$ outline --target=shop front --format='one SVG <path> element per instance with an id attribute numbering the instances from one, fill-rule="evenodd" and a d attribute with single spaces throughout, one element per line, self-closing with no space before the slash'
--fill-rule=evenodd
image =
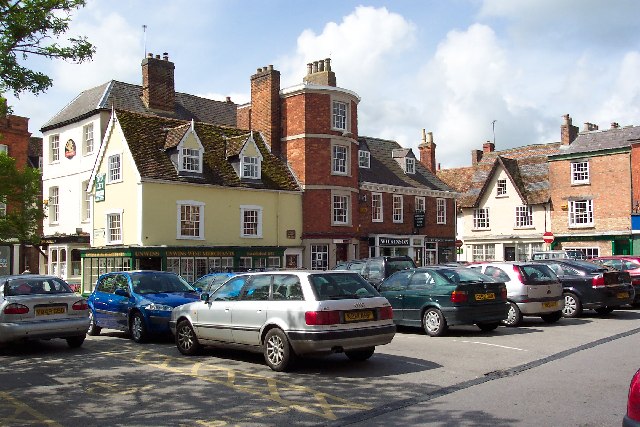
<path id="1" fill-rule="evenodd" d="M 408 256 L 412 258 L 418 266 L 425 265 L 425 249 L 423 245 L 425 236 L 417 235 L 370 235 L 368 240 L 369 246 L 369 257 L 382 256 Z"/>
<path id="2" fill-rule="evenodd" d="M 190 283 L 209 272 L 245 269 L 281 268 L 286 265 L 288 269 L 300 267 L 301 248 L 274 247 L 161 247 L 92 248 L 81 251 L 80 255 L 82 260 L 82 293 L 87 294 L 91 292 L 99 275 L 112 271 L 140 270 L 144 269 L 170 271 L 177 273 Z"/>

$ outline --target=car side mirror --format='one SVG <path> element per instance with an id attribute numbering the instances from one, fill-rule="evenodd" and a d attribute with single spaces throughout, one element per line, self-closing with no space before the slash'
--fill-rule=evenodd
<path id="1" fill-rule="evenodd" d="M 198 287 L 194 288 L 195 292 L 201 293 L 203 290 L 201 287 Z"/>
<path id="2" fill-rule="evenodd" d="M 118 295 L 123 297 L 127 297 L 131 296 L 129 294 L 126 290 L 119 288 L 114 291 L 115 295 Z"/>
<path id="3" fill-rule="evenodd" d="M 210 294 L 205 292 L 200 295 L 200 300 L 206 302 L 204 303 L 208 303 L 210 298 Z"/>

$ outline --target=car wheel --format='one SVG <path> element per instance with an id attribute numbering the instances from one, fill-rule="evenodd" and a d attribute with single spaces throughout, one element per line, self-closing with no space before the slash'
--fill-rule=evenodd
<path id="1" fill-rule="evenodd" d="M 102 328 L 96 325 L 95 319 L 94 315 L 93 310 L 89 309 L 89 321 L 90 319 L 89 327 L 87 333 L 88 335 L 92 336 L 96 336 L 100 334 Z"/>
<path id="2" fill-rule="evenodd" d="M 600 314 L 601 315 L 605 315 L 609 314 L 614 311 L 614 307 L 606 306 L 602 307 L 599 307 L 595 309 L 596 313 Z"/>
<path id="3" fill-rule="evenodd" d="M 570 318 L 574 318 L 579 317 L 582 313 L 582 305 L 578 297 L 574 294 L 570 292 L 566 292 L 564 295 L 565 302 L 564 307 L 562 311 L 564 317 Z"/>
<path id="4" fill-rule="evenodd" d="M 80 347 L 83 343 L 86 337 L 85 335 L 80 335 L 82 336 L 75 336 L 67 338 L 66 339 L 67 343 L 70 348 L 76 348 Z"/>
<path id="5" fill-rule="evenodd" d="M 353 361 L 364 361 L 368 359 L 373 355 L 375 351 L 375 347 L 370 347 L 356 350 L 345 351 L 346 356 Z"/>
<path id="6" fill-rule="evenodd" d="M 175 342 L 178 349 L 182 354 L 187 355 L 193 355 L 197 354 L 201 347 L 198 340 L 193 328 L 188 320 L 183 320 L 178 323 L 176 330 Z"/>
<path id="7" fill-rule="evenodd" d="M 436 337 L 443 336 L 447 329 L 447 325 L 446 320 L 439 309 L 431 308 L 425 311 L 423 318 L 423 327 L 425 331 L 429 336 Z"/>
<path id="8" fill-rule="evenodd" d="M 143 316 L 139 312 L 135 312 L 131 318 L 130 323 L 130 333 L 133 340 L 137 343 L 142 343 L 146 340 L 147 336 L 146 328 Z"/>
<path id="9" fill-rule="evenodd" d="M 480 329 L 481 331 L 488 332 L 495 330 L 499 326 L 499 322 L 491 322 L 489 323 L 478 323 L 477 325 Z"/>
<path id="10" fill-rule="evenodd" d="M 542 320 L 547 323 L 554 323 L 561 319 L 563 314 L 563 312 L 562 311 L 559 311 L 555 312 L 541 315 Z"/>
<path id="11" fill-rule="evenodd" d="M 519 325 L 522 321 L 523 316 L 520 310 L 516 304 L 512 302 L 509 302 L 510 307 L 509 308 L 508 314 L 506 319 L 502 321 L 503 324 L 510 327 L 514 327 Z"/>
<path id="12" fill-rule="evenodd" d="M 290 345 L 289 341 L 285 333 L 280 328 L 272 328 L 266 335 L 264 342 L 264 357 L 267 364 L 272 370 L 280 372 L 285 371 L 293 364 L 296 356 Z"/>

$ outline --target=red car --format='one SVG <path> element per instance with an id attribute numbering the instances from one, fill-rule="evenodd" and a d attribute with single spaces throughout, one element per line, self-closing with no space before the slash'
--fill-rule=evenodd
<path id="1" fill-rule="evenodd" d="M 632 378 L 629 389 L 627 407 L 627 412 L 623 420 L 623 427 L 635 427 L 640 426 L 640 370 L 638 370 Z"/>
<path id="2" fill-rule="evenodd" d="M 633 286 L 635 290 L 635 297 L 632 305 L 636 307 L 640 306 L 640 255 L 614 255 L 608 256 L 597 257 L 590 260 L 602 265 L 614 268 L 621 271 L 626 271 L 630 274 Z"/>

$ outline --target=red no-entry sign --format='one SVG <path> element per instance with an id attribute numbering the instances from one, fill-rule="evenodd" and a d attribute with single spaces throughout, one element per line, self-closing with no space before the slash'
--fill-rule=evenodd
<path id="1" fill-rule="evenodd" d="M 552 232 L 545 232 L 543 235 L 543 241 L 548 244 L 552 243 L 554 240 L 554 236 Z"/>

